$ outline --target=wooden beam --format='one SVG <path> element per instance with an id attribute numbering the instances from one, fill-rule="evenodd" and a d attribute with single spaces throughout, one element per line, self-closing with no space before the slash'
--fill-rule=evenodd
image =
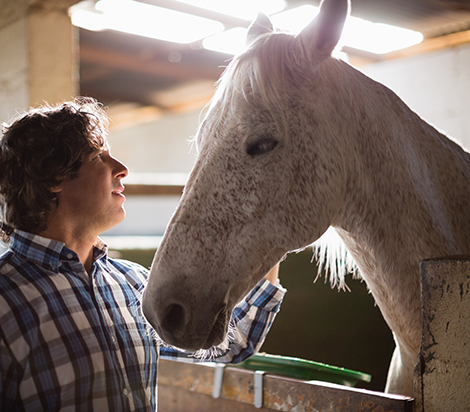
<path id="1" fill-rule="evenodd" d="M 446 48 L 455 47 L 470 42 L 470 30 L 468 30 L 434 38 L 426 39 L 419 44 L 408 48 L 389 53 L 386 55 L 386 59 L 393 59 L 431 52 Z"/>
<path id="2" fill-rule="evenodd" d="M 228 366 L 224 370 L 220 397 L 216 399 L 212 398 L 215 367 L 199 364 L 191 364 L 161 359 L 159 363 L 158 395 L 159 401 L 159 410 L 177 412 L 215 411 L 242 412 L 278 410 L 287 411 L 312 410 L 329 412 L 352 411 L 370 412 L 374 411 L 389 412 L 412 412 L 413 400 L 406 397 L 359 389 L 350 388 L 345 386 L 315 381 L 304 381 L 267 374 L 263 376 L 263 397 L 262 408 L 258 409 L 254 407 L 254 372 Z"/>
<path id="3" fill-rule="evenodd" d="M 182 194 L 184 187 L 183 185 L 179 185 L 161 184 L 157 185 L 147 184 L 125 184 L 125 188 L 124 195 L 142 195 L 147 196 L 170 195 L 176 195 L 180 196 Z"/>
<path id="4" fill-rule="evenodd" d="M 344 51 L 350 55 L 350 63 L 356 66 L 362 66 L 373 63 L 412 56 L 420 54 L 428 53 L 448 48 L 459 46 L 463 44 L 470 43 L 470 30 L 447 35 L 423 40 L 420 44 L 392 52 L 382 55 L 378 55 L 357 50 L 345 47 Z"/>
<path id="5" fill-rule="evenodd" d="M 133 173 L 124 181 L 125 191 L 125 195 L 149 195 L 153 196 L 164 195 L 174 195 L 181 196 L 188 177 L 186 173 Z"/>
<path id="6" fill-rule="evenodd" d="M 220 75 L 222 69 L 216 67 L 209 69 L 204 69 L 180 63 L 176 64 L 172 64 L 162 61 L 153 61 L 143 60 L 140 56 L 135 54 L 111 51 L 106 49 L 85 45 L 80 48 L 80 60 L 90 63 L 98 64 L 102 66 L 118 70 L 128 71 L 139 74 L 154 76 L 171 80 L 184 81 L 199 79 L 217 79 Z"/>

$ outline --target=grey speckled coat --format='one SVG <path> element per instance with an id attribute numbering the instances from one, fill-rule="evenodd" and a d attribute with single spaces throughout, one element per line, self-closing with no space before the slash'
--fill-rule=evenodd
<path id="1" fill-rule="evenodd" d="M 470 156 L 457 145 L 419 118 L 390 90 L 367 77 L 346 63 L 330 56 L 340 37 L 349 6 L 348 0 L 324 0 L 318 17 L 297 36 L 273 31 L 267 16 L 260 16 L 249 31 L 250 47 L 228 66 L 197 136 L 199 154 L 180 203 L 170 223 L 152 266 L 150 281 L 143 300 L 144 312 L 163 339 L 177 346 L 189 349 L 208 347 L 223 340 L 232 308 L 286 253 L 313 244 L 331 225 L 338 232 L 352 256 L 393 333 L 397 344 L 390 368 L 386 391 L 394 393 L 413 395 L 413 368 L 417 359 L 421 331 L 420 310 L 419 261 L 426 258 L 470 252 Z"/>

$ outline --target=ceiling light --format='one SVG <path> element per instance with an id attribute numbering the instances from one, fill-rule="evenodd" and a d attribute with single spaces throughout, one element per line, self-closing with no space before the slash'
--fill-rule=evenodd
<path id="1" fill-rule="evenodd" d="M 70 8 L 72 23 L 77 26 L 90 30 L 103 30 L 110 29 L 176 43 L 190 43 L 223 31 L 224 25 L 220 22 L 184 13 L 131 0 L 100 0 L 95 5 L 93 1 L 84 1 Z"/>
<path id="2" fill-rule="evenodd" d="M 375 23 L 362 19 L 350 15 L 345 24 L 340 44 L 346 46 L 376 54 L 382 54 L 414 45 L 419 43 L 424 39 L 421 33 L 411 30 L 381 23 Z M 318 7 L 306 5 L 297 8 L 288 10 L 284 12 L 271 16 L 272 23 L 281 29 L 297 34 L 311 21 L 315 18 L 319 11 Z"/>
<path id="3" fill-rule="evenodd" d="M 102 13 L 97 12 L 95 8 L 95 2 L 91 0 L 86 0 L 78 3 L 70 7 L 69 12 L 72 24 L 77 27 L 83 28 L 92 31 L 100 31 L 106 29 L 105 24 L 105 20 Z"/>
<path id="4" fill-rule="evenodd" d="M 408 47 L 420 43 L 423 38 L 422 34 L 418 32 L 394 26 L 378 23 L 373 23 L 356 17 L 350 16 L 346 22 L 340 44 L 353 48 L 376 54 L 381 54 Z M 305 5 L 294 9 L 289 10 L 270 16 L 270 18 L 274 26 L 297 35 L 305 26 L 312 21 L 319 11 L 319 8 L 309 5 Z M 203 41 L 203 47 L 208 49 L 230 54 L 236 54 L 242 51 L 245 47 L 247 29 L 237 28 L 221 33 L 215 35 Z M 229 36 L 228 31 L 232 31 Z"/>
<path id="5" fill-rule="evenodd" d="M 236 55 L 242 53 L 246 47 L 246 40 L 248 29 L 240 27 L 235 27 L 237 28 L 230 29 L 223 32 L 206 38 L 202 41 L 202 45 L 205 49 L 227 54 Z"/>
<path id="6" fill-rule="evenodd" d="M 375 23 L 355 17 L 351 17 L 347 22 L 344 29 L 342 38 L 345 46 L 346 46 L 376 54 L 384 54 L 418 44 L 423 40 L 423 35 L 419 32 L 390 25 L 381 23 Z"/>
<path id="7" fill-rule="evenodd" d="M 300 33 L 300 32 L 306 25 L 312 21 L 319 11 L 319 7 L 315 7 L 310 5 L 306 5 L 291 9 L 290 9 L 280 13 L 270 16 L 270 18 L 274 26 L 286 31 L 296 34 Z"/>
<path id="8" fill-rule="evenodd" d="M 238 0 L 235 2 L 232 0 L 177 0 L 175 1 L 195 6 L 220 13 L 250 21 L 255 19 L 258 12 L 262 12 L 268 15 L 282 11 L 286 6 L 285 0 Z"/>

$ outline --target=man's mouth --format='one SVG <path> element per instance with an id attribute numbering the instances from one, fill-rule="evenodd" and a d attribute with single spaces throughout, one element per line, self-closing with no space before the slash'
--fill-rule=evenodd
<path id="1" fill-rule="evenodd" d="M 115 195 L 125 197 L 123 193 L 124 189 L 124 186 L 120 185 L 122 186 L 120 186 L 113 191 L 112 194 Z"/>

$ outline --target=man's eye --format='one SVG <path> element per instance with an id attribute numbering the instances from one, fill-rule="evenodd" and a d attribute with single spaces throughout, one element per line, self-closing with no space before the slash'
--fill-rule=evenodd
<path id="1" fill-rule="evenodd" d="M 96 153 L 92 156 L 92 160 L 93 160 L 97 161 L 102 159 L 103 155 L 103 153 L 101 152 L 97 153 Z"/>

